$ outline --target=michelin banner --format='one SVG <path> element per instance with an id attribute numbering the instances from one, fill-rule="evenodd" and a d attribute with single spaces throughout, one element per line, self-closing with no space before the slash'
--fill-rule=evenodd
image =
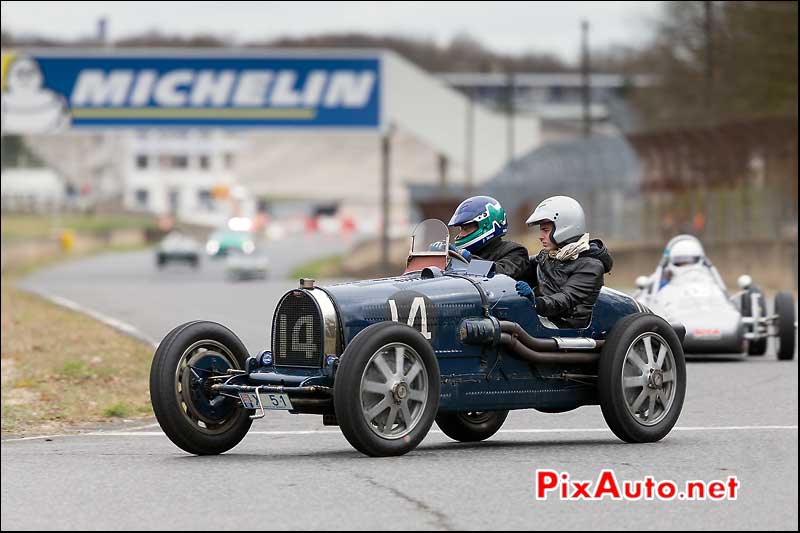
<path id="1" fill-rule="evenodd" d="M 57 132 L 72 129 L 180 127 L 306 128 L 381 129 L 381 70 L 379 57 L 269 56 L 246 57 L 183 55 L 128 55 L 118 50 L 114 55 L 21 53 L 2 51 L 2 134 Z"/>

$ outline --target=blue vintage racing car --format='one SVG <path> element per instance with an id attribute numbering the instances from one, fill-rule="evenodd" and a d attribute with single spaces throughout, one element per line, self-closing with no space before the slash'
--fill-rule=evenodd
<path id="1" fill-rule="evenodd" d="M 320 287 L 308 279 L 281 297 L 272 320 L 272 348 L 252 357 L 235 334 L 220 324 L 199 320 L 178 326 L 163 339 L 155 353 L 150 380 L 151 399 L 156 416 L 166 435 L 180 448 L 195 455 L 218 454 L 235 447 L 247 433 L 253 420 L 274 409 L 322 415 L 325 425 L 338 425 L 349 442 L 358 450 L 370 456 L 402 455 L 417 447 L 435 421 L 446 435 L 461 442 L 486 440 L 500 429 L 510 410 L 531 408 L 548 413 L 565 412 L 584 405 L 600 404 L 606 422 L 617 436 L 626 442 L 654 442 L 666 436 L 679 418 L 685 394 L 686 374 L 682 345 L 683 327 L 668 323 L 625 294 L 604 287 L 594 307 L 590 324 L 582 329 L 560 329 L 537 314 L 530 301 L 516 294 L 514 279 L 494 273 L 493 262 L 473 260 L 467 264 L 457 253 L 448 252 L 448 229 L 440 220 L 426 220 L 415 229 L 405 273 L 401 276 Z"/>

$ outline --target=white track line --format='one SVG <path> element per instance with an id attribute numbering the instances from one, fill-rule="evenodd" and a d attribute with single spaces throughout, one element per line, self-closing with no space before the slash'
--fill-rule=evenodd
<path id="1" fill-rule="evenodd" d="M 146 342 L 156 348 L 159 344 L 135 327 L 131 325 L 60 296 L 52 295 L 46 292 L 35 289 L 25 289 L 42 297 L 55 304 L 89 316 L 117 330 L 138 340 Z"/>
<path id="2" fill-rule="evenodd" d="M 141 437 L 156 436 L 164 436 L 164 432 L 158 431 L 99 431 L 83 433 L 24 437 L 20 438 L 4 439 L 2 443 L 72 437 L 122 437 L 137 436 Z M 794 431 L 798 430 L 798 425 L 765 425 L 763 426 L 713 426 L 675 427 L 672 431 L 684 432 L 745 431 L 779 431 L 783 430 Z M 611 433 L 611 429 L 605 428 L 543 428 L 541 429 L 509 429 L 497 431 L 501 434 L 544 434 L 575 433 Z M 341 430 L 277 430 L 275 431 L 250 431 L 247 435 L 282 436 L 331 435 L 341 435 Z M 443 434 L 442 430 L 430 430 L 430 434 Z M 157 423 L 142 427 L 141 429 L 157 427 Z"/>

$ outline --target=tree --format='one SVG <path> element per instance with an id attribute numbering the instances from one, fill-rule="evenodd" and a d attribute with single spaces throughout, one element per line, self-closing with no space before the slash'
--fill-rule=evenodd
<path id="1" fill-rule="evenodd" d="M 637 91 L 633 102 L 649 127 L 674 127 L 704 124 L 709 125 L 726 121 L 767 116 L 797 116 L 797 59 L 798 43 L 796 2 L 713 2 L 687 1 L 665 3 L 665 11 L 654 42 L 639 54 L 638 64 L 648 64 L 659 81 L 654 87 Z"/>

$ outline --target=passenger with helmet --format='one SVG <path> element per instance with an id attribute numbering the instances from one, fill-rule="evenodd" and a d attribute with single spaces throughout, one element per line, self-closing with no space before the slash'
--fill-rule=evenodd
<path id="1" fill-rule="evenodd" d="M 614 262 L 600 239 L 590 240 L 586 227 L 584 211 L 576 200 L 565 196 L 555 196 L 542 201 L 527 220 L 528 227 L 539 225 L 539 239 L 544 249 L 536 256 L 530 258 L 529 268 L 522 280 L 517 283 L 516 288 L 519 294 L 530 299 L 538 314 L 549 319 L 560 328 L 587 328 L 591 318 L 592 308 L 604 283 L 604 274 L 610 272 Z"/>
<path id="2" fill-rule="evenodd" d="M 473 258 L 495 262 L 496 273 L 506 275 L 519 280 L 528 267 L 528 250 L 518 243 L 502 239 L 509 229 L 505 211 L 497 200 L 488 196 L 474 196 L 460 203 L 447 226 L 460 228 L 454 243 L 459 253 L 468 261 Z"/>
<path id="3" fill-rule="evenodd" d="M 658 288 L 660 290 L 676 277 L 684 273 L 700 268 L 707 269 L 711 274 L 717 284 L 724 290 L 727 290 L 718 272 L 706 256 L 703 246 L 697 238 L 691 235 L 680 235 L 670 240 L 664 254 L 666 261 L 663 268 Z"/>

